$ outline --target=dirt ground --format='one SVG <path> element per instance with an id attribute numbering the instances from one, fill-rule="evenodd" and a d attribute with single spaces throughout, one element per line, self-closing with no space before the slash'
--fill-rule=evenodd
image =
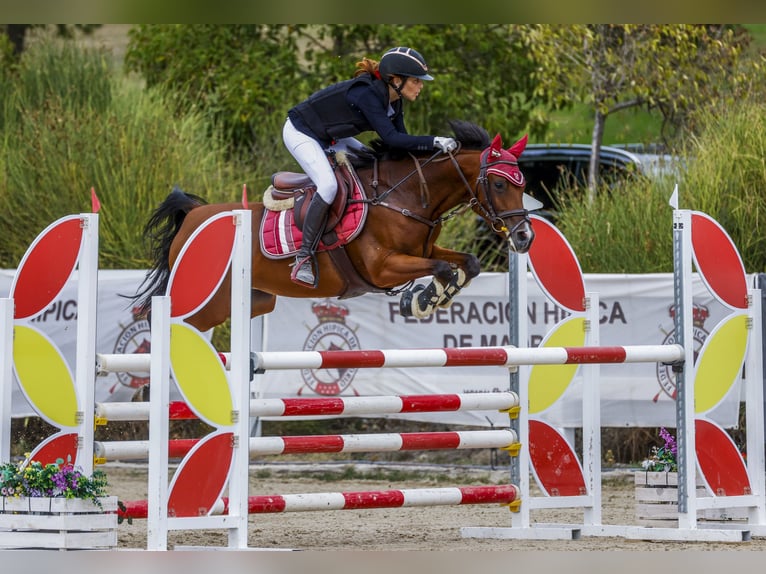
<path id="1" fill-rule="evenodd" d="M 255 549 L 279 549 L 321 551 L 359 550 L 372 551 L 646 551 L 702 550 L 707 551 L 766 551 L 766 538 L 757 538 L 744 542 L 665 542 L 634 540 L 616 537 L 585 537 L 575 540 L 536 540 L 463 538 L 461 527 L 508 527 L 512 524 L 510 510 L 501 504 L 478 505 L 288 513 L 250 515 L 248 546 Z M 499 484 L 507 481 L 508 471 L 448 467 L 425 470 L 422 475 L 402 482 L 376 479 L 330 480 L 318 476 L 315 469 L 292 465 L 255 467 L 251 470 L 250 495 L 325 492 L 369 491 L 408 488 L 438 488 L 488 483 Z M 604 482 L 602 523 L 608 525 L 636 525 L 633 477 L 629 472 L 606 475 Z M 102 468 L 107 474 L 110 493 L 122 500 L 143 500 L 147 498 L 147 465 L 111 463 Z M 194 549 L 227 545 L 225 531 L 175 531 L 169 533 L 169 549 Z M 124 522 L 118 527 L 118 549 L 146 549 L 147 521 L 138 519 L 131 524 Z M 535 522 L 561 524 L 582 522 L 582 512 L 571 509 L 533 510 L 532 517 Z M 454 474 L 449 483 L 435 478 L 446 473 Z"/>

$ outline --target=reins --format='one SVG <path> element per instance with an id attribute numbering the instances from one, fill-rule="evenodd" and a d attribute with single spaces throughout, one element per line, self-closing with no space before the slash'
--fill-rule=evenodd
<path id="1" fill-rule="evenodd" d="M 432 234 L 434 228 L 441 222 L 441 218 L 433 221 L 423 217 L 415 213 L 408 209 L 396 206 L 389 203 L 385 200 L 392 192 L 396 190 L 414 175 L 418 173 L 421 193 L 421 200 L 423 207 L 427 206 L 430 197 L 422 167 L 435 160 L 442 152 L 436 152 L 421 164 L 415 157 L 410 154 L 414 161 L 416 167 L 396 183 L 380 195 L 377 195 L 378 177 L 378 159 L 374 158 L 373 171 L 373 178 L 371 186 L 375 194 L 372 198 L 368 198 L 351 201 L 367 203 L 371 205 L 377 205 L 388 208 L 401 214 L 406 217 L 413 219 L 430 227 Z"/>
<path id="2" fill-rule="evenodd" d="M 480 215 L 489 223 L 493 230 L 499 233 L 511 233 L 528 218 L 528 210 L 524 209 L 511 210 L 498 213 L 494 207 L 489 189 L 489 181 L 487 175 L 488 168 L 502 164 L 515 165 L 507 160 L 500 160 L 493 162 L 486 162 L 488 151 L 483 152 L 480 161 L 480 169 L 475 188 L 470 185 L 453 152 L 447 153 L 471 198 L 468 202 L 460 205 L 449 212 L 432 220 L 413 212 L 409 209 L 399 207 L 386 201 L 388 196 L 416 174 L 419 178 L 421 197 L 421 202 L 424 208 L 429 204 L 430 196 L 426 180 L 422 168 L 438 158 L 443 153 L 438 151 L 421 163 L 416 157 L 410 154 L 415 164 L 415 168 L 383 193 L 372 197 L 353 201 L 363 202 L 388 208 L 429 227 L 429 233 L 424 246 L 424 253 L 431 238 L 437 227 L 446 221 L 460 215 L 470 208 L 476 207 L 480 211 Z M 509 232 L 503 217 L 521 216 L 523 219 Z M 374 159 L 372 184 L 373 192 L 377 194 L 378 178 L 378 159 Z M 479 185 L 483 185 L 487 205 L 485 206 L 479 198 L 478 189 Z"/>

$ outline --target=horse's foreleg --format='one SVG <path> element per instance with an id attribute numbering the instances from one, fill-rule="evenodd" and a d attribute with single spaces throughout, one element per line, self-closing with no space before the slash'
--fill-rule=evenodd
<path id="1" fill-rule="evenodd" d="M 455 270 L 452 275 L 444 286 L 442 293 L 435 305 L 437 308 L 447 308 L 451 305 L 454 298 L 463 288 L 470 284 L 471 280 L 479 274 L 480 270 L 480 265 L 479 261 L 475 256 L 446 249 L 434 245 L 432 256 L 448 261 Z"/>
<path id="2" fill-rule="evenodd" d="M 454 273 L 451 279 L 444 288 L 440 297 L 436 303 L 436 307 L 445 309 L 450 307 L 454 298 L 458 293 L 460 291 L 470 283 L 470 279 L 468 279 L 463 269 L 458 268 Z"/>
<path id="3" fill-rule="evenodd" d="M 430 274 L 435 279 L 425 287 L 420 285 L 403 293 L 400 303 L 400 312 L 403 316 L 426 317 L 433 313 L 437 307 L 448 306 L 459 291 L 474 277 L 478 275 L 480 267 L 477 259 L 473 256 L 434 246 L 429 259 L 398 254 L 387 259 L 385 267 L 387 273 L 397 273 L 400 277 L 398 283 L 416 279 Z"/>

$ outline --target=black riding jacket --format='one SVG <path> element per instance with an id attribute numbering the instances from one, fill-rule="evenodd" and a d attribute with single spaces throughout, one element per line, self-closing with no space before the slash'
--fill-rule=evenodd
<path id="1" fill-rule="evenodd" d="M 316 92 L 289 110 L 288 115 L 295 127 L 299 130 L 320 142 L 325 147 L 329 147 L 333 141 L 346 137 L 352 137 L 367 131 L 374 131 L 387 146 L 413 151 L 425 151 L 433 148 L 433 136 L 414 136 L 407 133 L 404 123 L 401 98 L 390 104 L 387 85 L 381 80 L 376 79 L 367 73 L 354 78 L 334 84 Z M 389 110 L 393 110 L 393 115 L 389 115 Z"/>

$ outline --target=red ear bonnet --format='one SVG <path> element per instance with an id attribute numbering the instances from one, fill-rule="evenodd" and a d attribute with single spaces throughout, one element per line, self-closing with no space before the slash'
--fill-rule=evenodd
<path id="1" fill-rule="evenodd" d="M 528 135 L 525 135 L 520 139 L 508 149 L 509 153 L 510 153 L 517 158 L 522 154 L 526 146 L 528 139 Z"/>
<path id="2" fill-rule="evenodd" d="M 523 175 L 519 169 L 517 158 L 522 153 L 526 146 L 527 140 L 527 134 L 507 150 L 502 148 L 502 142 L 500 134 L 496 135 L 489 148 L 486 160 L 487 164 L 487 173 L 498 175 L 506 179 L 519 188 L 525 184 L 525 180 Z"/>

